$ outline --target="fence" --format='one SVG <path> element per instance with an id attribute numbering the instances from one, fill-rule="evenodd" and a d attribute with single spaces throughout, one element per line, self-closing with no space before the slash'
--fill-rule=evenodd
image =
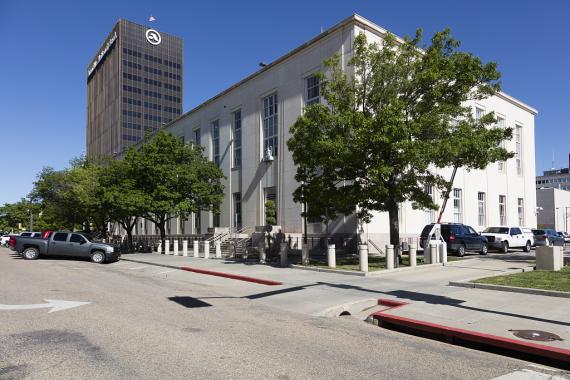
<path id="1" fill-rule="evenodd" d="M 133 246 L 129 248 L 127 236 L 115 236 L 109 239 L 108 238 L 108 243 L 113 245 L 118 250 L 122 253 L 130 253 L 137 252 L 148 253 L 156 251 L 158 247 L 161 243 L 161 239 L 160 235 L 137 235 L 133 237 Z M 172 252 L 174 248 L 174 241 L 178 240 L 178 246 L 182 249 L 182 241 L 187 240 L 190 246 L 194 240 L 203 241 L 205 236 L 201 235 L 166 235 L 165 240 L 169 240 L 170 250 Z"/>

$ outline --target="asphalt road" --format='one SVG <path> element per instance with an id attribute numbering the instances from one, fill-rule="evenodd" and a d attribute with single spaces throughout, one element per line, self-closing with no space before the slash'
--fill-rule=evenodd
<path id="1" fill-rule="evenodd" d="M 489 379 L 528 370 L 551 373 L 523 361 L 436 342 L 385 330 L 353 319 L 314 317 L 275 309 L 255 301 L 233 296 L 227 279 L 214 279 L 227 284 L 222 287 L 213 286 L 211 277 L 154 267 L 152 271 L 140 264 L 122 262 L 100 266 L 84 261 L 44 259 L 28 261 L 19 258 L 6 248 L 0 248 L 0 379 L 33 378 L 38 379 L 75 378 L 85 379 L 144 378 L 256 379 L 363 378 L 386 379 Z M 48 313 L 49 308 L 8 310 L 6 305 L 36 305 L 44 303 L 44 299 L 90 302 L 74 308 Z M 256 285 L 260 292 L 271 290 L 268 286 Z"/>

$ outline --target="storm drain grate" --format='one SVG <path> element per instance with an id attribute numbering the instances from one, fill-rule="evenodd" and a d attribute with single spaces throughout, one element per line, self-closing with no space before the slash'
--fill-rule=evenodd
<path id="1" fill-rule="evenodd" d="M 553 333 L 537 330 L 513 330 L 511 329 L 507 331 L 511 331 L 517 337 L 528 340 L 548 342 L 553 341 L 564 341 L 561 337 Z"/>

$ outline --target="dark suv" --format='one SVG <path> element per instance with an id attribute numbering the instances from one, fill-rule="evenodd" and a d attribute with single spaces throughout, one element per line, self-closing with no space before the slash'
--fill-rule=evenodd
<path id="1" fill-rule="evenodd" d="M 457 253 L 458 256 L 463 257 L 466 251 L 476 251 L 485 256 L 488 252 L 488 245 L 487 238 L 476 232 L 472 227 L 458 223 L 441 223 L 441 234 L 444 240 L 447 244 L 448 251 L 451 252 Z M 428 248 L 427 240 L 428 236 L 434 225 L 435 224 L 429 224 L 424 227 L 420 237 L 420 246 L 425 249 Z"/>

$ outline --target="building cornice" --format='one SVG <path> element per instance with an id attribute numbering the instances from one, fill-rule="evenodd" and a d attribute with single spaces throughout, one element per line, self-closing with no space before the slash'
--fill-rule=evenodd
<path id="1" fill-rule="evenodd" d="M 346 27 L 355 25 L 378 35 L 382 36 L 390 32 L 367 19 L 355 13 L 336 24 L 330 28 L 320 33 L 320 34 L 282 56 L 241 80 L 212 97 L 173 120 L 164 127 L 167 128 L 179 120 L 195 112 L 227 94 L 238 87 L 268 71 L 276 66 L 292 57 L 321 40 L 341 29 Z M 537 110 L 503 92 L 498 92 L 497 96 L 535 115 L 539 112 Z M 401 37 L 395 36 L 400 43 L 404 41 Z"/>

